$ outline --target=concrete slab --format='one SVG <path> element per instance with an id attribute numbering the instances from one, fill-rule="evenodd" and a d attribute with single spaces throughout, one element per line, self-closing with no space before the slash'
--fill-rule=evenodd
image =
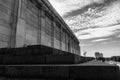
<path id="1" fill-rule="evenodd" d="M 80 65 L 85 66 L 117 66 L 114 64 L 110 64 L 105 62 L 97 61 L 93 60 L 93 61 L 86 62 Z"/>
<path id="2" fill-rule="evenodd" d="M 23 65 L 19 66 L 13 65 L 11 66 L 0 66 L 0 76 L 2 76 L 10 78 L 21 78 L 25 80 L 26 79 L 44 79 L 61 80 L 71 80 L 69 79 L 78 80 L 120 80 L 119 75 L 120 75 L 119 68 L 118 66 L 89 66 L 73 65 L 25 65 L 27 66 Z"/>

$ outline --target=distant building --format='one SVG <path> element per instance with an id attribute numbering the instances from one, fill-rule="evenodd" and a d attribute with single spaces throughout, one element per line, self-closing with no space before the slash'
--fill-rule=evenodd
<path id="1" fill-rule="evenodd" d="M 98 61 L 99 60 L 103 59 L 103 53 L 97 52 L 95 52 L 95 57 Z"/>
<path id="2" fill-rule="evenodd" d="M 70 52 L 75 54 L 80 55 L 80 50 L 79 41 L 71 30 L 68 26 L 47 0 L 0 0 L 0 48 L 9 47 L 13 47 L 11 48 L 18 47 L 23 47 L 29 45 L 43 45 L 58 49 L 64 51 Z"/>
<path id="3" fill-rule="evenodd" d="M 100 57 L 100 53 L 99 52 L 95 52 L 95 58 L 98 59 Z"/>

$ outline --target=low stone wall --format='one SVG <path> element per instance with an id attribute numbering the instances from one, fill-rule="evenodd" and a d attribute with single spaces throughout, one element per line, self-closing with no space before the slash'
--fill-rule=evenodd
<path id="1" fill-rule="evenodd" d="M 35 46 L 30 46 L 18 48 L 6 48 L 0 49 L 0 64 L 3 65 L 9 65 L 24 64 L 74 64 L 80 62 L 81 58 L 80 60 L 81 57 L 77 55 L 67 52 L 63 51 L 53 48 L 41 45 L 33 45 Z"/>
<path id="2" fill-rule="evenodd" d="M 1 61 L 0 61 L 2 65 L 22 65 L 20 64 L 29 65 L 46 64 L 74 64 L 78 62 L 78 58 L 77 60 L 75 59 L 79 57 L 75 55 L 64 55 L 59 54 L 55 55 L 46 55 L 38 56 L 40 55 L 26 56 L 15 56 L 7 55 L 1 56 L 0 60 L 1 58 Z"/>
<path id="3" fill-rule="evenodd" d="M 18 79 L 24 80 L 33 79 L 41 79 L 58 80 L 72 80 L 70 79 L 77 80 L 120 80 L 120 76 L 119 67 L 115 66 L 87 66 L 73 65 L 69 66 L 71 65 L 62 65 L 64 66 L 56 65 L 57 66 L 53 65 L 43 65 L 41 66 L 0 66 L 0 76 L 5 77 L 10 79 L 7 80 Z"/>

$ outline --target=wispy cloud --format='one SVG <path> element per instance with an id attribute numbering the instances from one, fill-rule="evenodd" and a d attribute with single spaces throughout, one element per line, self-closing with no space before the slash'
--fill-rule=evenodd
<path id="1" fill-rule="evenodd" d="M 66 18 L 64 18 L 66 22 L 75 33 L 79 39 L 87 39 L 103 37 L 111 36 L 112 35 L 116 33 L 112 31 L 118 29 L 119 29 L 120 25 L 119 27 L 120 21 L 120 3 L 119 5 L 120 0 L 50 0 L 50 1 L 62 16 L 66 16 Z"/>
<path id="2" fill-rule="evenodd" d="M 54 5 L 55 9 L 57 10 L 59 14 L 63 16 L 64 15 L 65 15 L 70 12 L 74 11 L 75 13 L 74 9 L 75 10 L 83 8 L 85 8 L 81 10 L 81 11 L 85 9 L 86 7 L 86 9 L 90 6 L 92 6 L 90 5 L 95 3 L 96 4 L 101 4 L 105 2 L 106 1 L 108 0 L 49 0 L 52 5 Z"/>
<path id="3" fill-rule="evenodd" d="M 113 50 L 118 48 L 118 46 L 120 47 L 120 45 L 118 45 L 116 44 L 120 43 L 120 41 L 118 40 L 120 37 L 120 4 L 120 0 L 49 0 L 53 5 L 54 7 L 58 12 L 64 19 L 69 26 L 80 40 L 83 43 L 79 45 L 83 47 L 87 50 L 93 54 L 94 50 L 95 52 L 94 48 L 96 48 L 96 50 L 105 52 L 107 56 L 107 52 L 108 54 L 109 52 L 108 56 L 109 55 L 115 54 L 115 51 L 117 55 L 120 51 L 119 50 Z M 118 41 L 114 43 L 111 42 L 114 41 Z M 103 46 L 103 47 L 100 48 L 100 45 Z M 102 43 L 101 44 L 97 43 L 98 42 Z M 111 39 L 108 41 L 106 40 Z M 98 44 L 99 44 L 99 45 L 95 45 Z"/>
<path id="4" fill-rule="evenodd" d="M 119 29 L 120 25 L 119 27 L 120 23 L 120 5 L 118 1 L 115 2 L 111 3 L 111 5 L 104 6 L 100 6 L 93 8 L 94 7 L 89 7 L 87 11 L 86 11 L 81 14 L 76 15 L 72 16 L 68 16 L 70 17 L 66 18 L 66 21 L 73 31 L 75 32 L 79 39 L 85 39 L 94 38 L 105 37 L 110 36 L 116 33 L 112 31 L 118 29 Z M 83 34 L 87 34 L 85 33 L 90 33 L 87 35 L 81 35 Z"/>
<path id="5" fill-rule="evenodd" d="M 95 40 L 91 41 L 93 42 L 99 42 L 109 40 L 107 39 L 97 39 Z"/>
<path id="6" fill-rule="evenodd" d="M 116 36 L 119 38 L 120 38 L 120 35 Z"/>
<path id="7" fill-rule="evenodd" d="M 106 37 L 111 36 L 115 34 L 114 31 L 115 30 L 120 29 L 120 25 L 118 25 L 116 26 L 106 27 L 102 28 L 97 28 L 84 30 L 79 32 L 79 30 L 76 34 L 75 32 L 76 36 L 78 36 L 79 39 L 88 39 L 95 38 Z M 90 33 L 87 35 L 81 35 L 84 33 Z"/>

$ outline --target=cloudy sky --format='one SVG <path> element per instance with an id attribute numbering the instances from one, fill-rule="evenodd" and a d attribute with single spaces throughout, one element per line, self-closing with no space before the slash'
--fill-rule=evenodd
<path id="1" fill-rule="evenodd" d="M 101 52 L 106 56 L 120 55 L 120 0 L 49 0 L 50 2 L 53 6 L 66 22 L 73 31 L 80 41 L 81 51 L 83 55 L 84 50 L 85 51 L 87 51 L 87 55 L 90 56 L 94 56 L 94 52 L 98 52 L 97 51 Z"/>

